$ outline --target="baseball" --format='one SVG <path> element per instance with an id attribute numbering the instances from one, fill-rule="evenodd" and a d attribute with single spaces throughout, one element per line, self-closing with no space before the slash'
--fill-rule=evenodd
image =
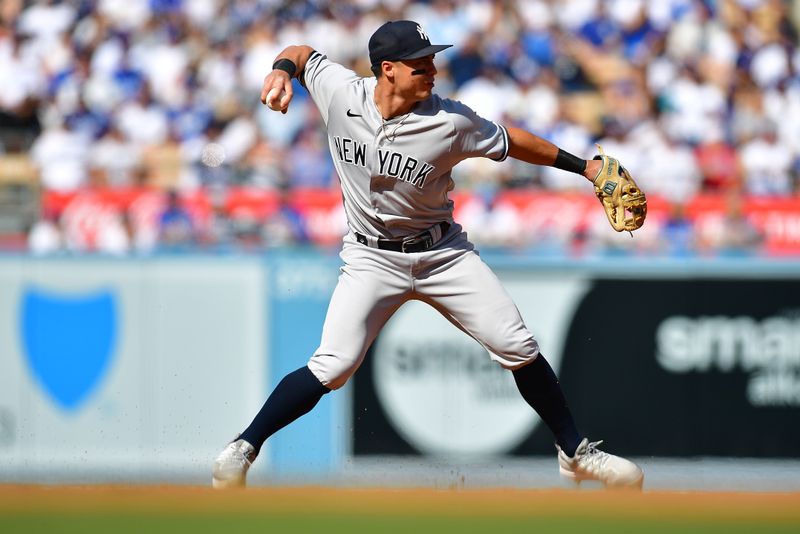
<path id="1" fill-rule="evenodd" d="M 269 92 L 266 99 L 266 102 L 269 108 L 274 111 L 280 111 L 281 109 L 280 105 L 281 101 L 285 95 L 285 90 L 277 88 L 272 88 Z"/>
<path id="2" fill-rule="evenodd" d="M 226 155 L 224 147 L 217 143 L 208 143 L 203 149 L 201 156 L 201 162 L 208 167 L 218 167 L 224 162 Z"/>

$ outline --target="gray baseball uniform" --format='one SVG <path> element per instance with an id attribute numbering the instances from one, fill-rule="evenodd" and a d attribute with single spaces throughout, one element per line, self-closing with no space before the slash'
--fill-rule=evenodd
<path id="1" fill-rule="evenodd" d="M 480 342 L 504 368 L 517 369 L 538 355 L 538 345 L 523 322 L 517 308 L 492 271 L 481 260 L 459 225 L 452 220 L 453 203 L 447 193 L 455 187 L 450 172 L 458 162 L 471 157 L 486 157 L 500 161 L 508 155 L 509 143 L 505 128 L 482 118 L 463 104 L 434 95 L 416 105 L 410 113 L 384 121 L 374 101 L 376 78 L 363 78 L 314 51 L 304 68 L 303 82 L 320 111 L 327 128 L 331 154 L 339 176 L 349 228 L 341 255 L 344 264 L 326 316 L 321 343 L 307 365 L 317 379 L 332 390 L 342 386 L 359 366 L 367 350 L 387 320 L 405 301 L 416 299 L 429 303 L 459 328 Z M 402 252 L 400 241 L 405 238 L 431 247 L 417 252 Z M 378 248 L 378 240 L 389 246 L 397 245 L 397 251 Z"/>
<path id="2" fill-rule="evenodd" d="M 218 455 L 212 471 L 213 486 L 220 488 L 244 486 L 248 469 L 268 437 L 312 409 L 323 395 L 342 386 L 359 366 L 367 350 L 385 323 L 404 302 L 414 299 L 429 303 L 459 328 L 481 343 L 498 363 L 511 371 L 522 397 L 540 415 L 555 436 L 561 474 L 574 480 L 593 479 L 611 486 L 641 487 L 644 473 L 635 463 L 601 451 L 578 431 L 557 378 L 500 282 L 478 255 L 459 225 L 454 223 L 448 193 L 454 186 L 450 170 L 460 161 L 473 156 L 503 160 L 510 151 L 509 133 L 502 127 L 480 117 L 463 104 L 433 96 L 434 55 L 450 45 L 432 45 L 425 31 L 414 21 L 390 21 L 380 27 L 370 38 L 369 51 L 373 73 L 387 76 L 387 81 L 361 77 L 305 46 L 287 48 L 274 63 L 272 73 L 266 77 L 261 98 L 271 109 L 285 112 L 292 97 L 285 84 L 301 68 L 300 76 L 327 124 L 330 148 L 340 180 L 350 230 L 344 239 L 341 274 L 328 308 L 320 346 L 306 365 L 288 374 L 279 382 L 249 426 Z M 582 175 L 588 163 L 524 131 L 511 129 L 514 154 L 534 163 L 550 159 L 542 154 L 557 151 L 553 165 Z M 393 118 L 385 121 L 375 102 L 376 97 Z M 407 114 L 393 116 L 413 105 Z M 406 64 L 394 70 L 398 61 Z"/>

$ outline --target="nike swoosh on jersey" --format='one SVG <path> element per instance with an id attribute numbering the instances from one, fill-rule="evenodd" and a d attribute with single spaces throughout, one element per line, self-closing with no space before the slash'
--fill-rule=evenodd
<path id="1" fill-rule="evenodd" d="M 362 115 L 358 114 L 353 114 L 349 108 L 346 113 L 348 117 L 362 117 Z"/>

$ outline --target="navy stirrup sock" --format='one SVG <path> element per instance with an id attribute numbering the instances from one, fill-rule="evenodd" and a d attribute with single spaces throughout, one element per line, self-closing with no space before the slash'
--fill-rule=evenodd
<path id="1" fill-rule="evenodd" d="M 243 439 L 255 447 L 257 454 L 267 438 L 282 428 L 310 411 L 316 405 L 323 395 L 331 391 L 316 378 L 306 365 L 286 375 L 276 387 L 247 429 L 238 438 Z"/>
<path id="2" fill-rule="evenodd" d="M 525 400 L 540 416 L 556 437 L 556 442 L 567 455 L 573 456 L 582 439 L 573 419 L 557 377 L 549 364 L 541 353 L 533 362 L 512 372 L 519 391 Z"/>

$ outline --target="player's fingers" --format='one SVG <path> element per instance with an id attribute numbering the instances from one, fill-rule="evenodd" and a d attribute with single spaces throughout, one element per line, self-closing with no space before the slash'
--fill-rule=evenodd
<path id="1" fill-rule="evenodd" d="M 269 75 L 264 79 L 264 83 L 261 87 L 261 103 L 266 105 L 267 101 L 267 96 L 272 88 L 272 84 L 270 82 Z"/>
<path id="2" fill-rule="evenodd" d="M 277 76 L 272 73 L 265 78 L 261 96 L 262 103 L 268 106 L 271 110 L 285 113 L 293 96 L 293 90 L 291 80 L 286 76 Z"/>
<path id="3" fill-rule="evenodd" d="M 262 104 L 267 104 L 267 100 L 271 87 L 267 84 L 266 80 L 263 86 L 260 98 Z"/>
<path id="4" fill-rule="evenodd" d="M 270 93 L 277 89 L 279 94 L 282 89 L 283 91 L 283 80 L 276 78 L 273 74 L 271 74 L 265 77 L 262 87 L 261 98 L 261 102 L 264 104 L 268 104 Z"/>
<path id="5" fill-rule="evenodd" d="M 273 110 L 278 110 L 279 108 L 278 102 L 282 91 L 280 87 L 272 87 L 268 92 L 265 99 L 265 102 L 268 107 Z"/>
<path id="6" fill-rule="evenodd" d="M 290 90 L 286 92 L 285 92 L 281 98 L 280 99 L 280 109 L 285 112 L 285 111 L 288 107 L 293 97 L 293 95 L 290 88 Z"/>
<path id="7" fill-rule="evenodd" d="M 284 111 L 287 109 L 289 101 L 284 92 L 282 87 L 274 87 L 268 91 L 265 104 L 273 111 Z"/>

